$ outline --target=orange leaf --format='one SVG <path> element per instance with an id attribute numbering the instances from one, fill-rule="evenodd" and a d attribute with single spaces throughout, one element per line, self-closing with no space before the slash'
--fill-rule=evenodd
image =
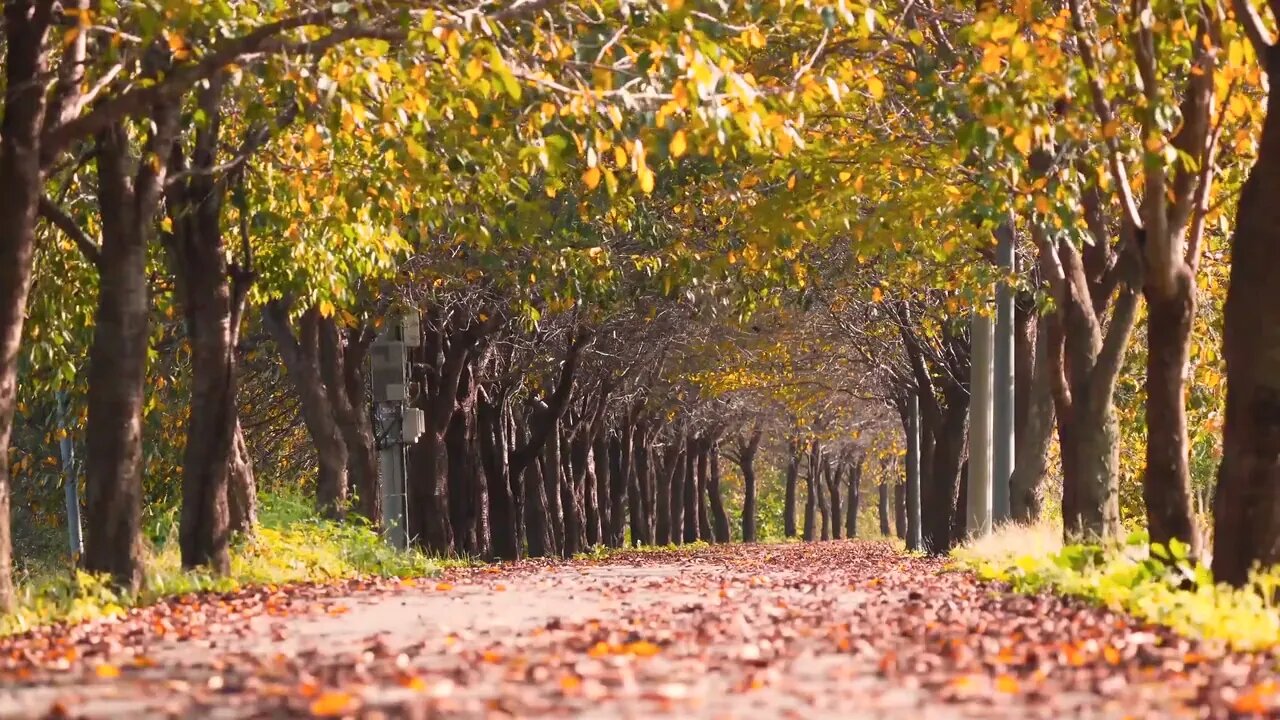
<path id="1" fill-rule="evenodd" d="M 436 591 L 446 592 L 454 589 L 454 585 L 450 583 L 446 582 L 439 582 L 435 587 Z"/>
<path id="2" fill-rule="evenodd" d="M 357 704 L 356 699 L 348 693 L 337 691 L 329 691 L 322 694 L 311 703 L 310 710 L 313 716 L 322 717 L 336 717 L 344 715 L 352 711 Z"/>
<path id="3" fill-rule="evenodd" d="M 1104 658 L 1108 664 L 1115 665 L 1119 664 L 1121 660 L 1121 656 L 1119 650 L 1112 646 L 1107 646 L 1103 652 Z"/>
<path id="4" fill-rule="evenodd" d="M 1020 682 L 1014 677 L 1007 674 L 1000 674 L 995 680 L 995 687 L 998 692 L 1009 694 L 1017 694 L 1020 690 Z"/>
<path id="5" fill-rule="evenodd" d="M 565 675 L 560 678 L 560 688 L 566 695 L 575 694 L 580 691 L 582 683 L 581 679 L 574 675 Z"/>
<path id="6" fill-rule="evenodd" d="M 633 643 L 627 646 L 627 651 L 631 654 L 640 657 L 651 657 L 658 654 L 661 650 L 659 646 L 651 642 L 641 640 Z"/>
<path id="7" fill-rule="evenodd" d="M 99 665 L 95 668 L 95 672 L 98 677 L 104 679 L 111 679 L 118 678 L 121 673 L 120 669 L 114 665 L 104 663 Z"/>

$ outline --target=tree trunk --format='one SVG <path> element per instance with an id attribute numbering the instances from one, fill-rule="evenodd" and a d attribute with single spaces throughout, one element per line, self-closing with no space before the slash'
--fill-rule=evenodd
<path id="1" fill-rule="evenodd" d="M 592 458 L 593 470 L 596 483 L 596 506 L 600 530 L 598 543 L 607 546 L 609 542 L 611 524 L 610 519 L 611 500 L 610 483 L 610 468 L 607 433 L 602 430 L 592 440 Z"/>
<path id="2" fill-rule="evenodd" d="M 721 481 L 718 444 L 712 443 L 710 450 L 710 464 L 708 480 L 708 491 L 712 521 L 713 541 L 720 543 L 728 543 L 732 540 L 728 517 L 723 501 L 721 489 Z"/>
<path id="3" fill-rule="evenodd" d="M 332 409 L 321 366 L 320 335 L 320 314 L 316 308 L 309 308 L 298 320 L 299 329 L 296 335 L 289 320 L 289 307 L 284 301 L 270 301 L 262 310 L 263 323 L 277 344 L 287 373 L 298 393 L 304 422 L 317 452 L 318 472 L 316 483 L 316 506 L 324 516 L 332 518 L 340 517 L 345 501 L 347 482 L 348 451 Z"/>
<path id="4" fill-rule="evenodd" d="M 799 440 L 793 437 L 788 444 L 788 463 L 784 483 L 784 533 L 786 538 L 795 538 L 797 533 L 796 520 L 797 485 L 798 480 L 800 457 Z"/>
<path id="5" fill-rule="evenodd" d="M 355 328 L 345 331 L 346 338 L 341 351 L 340 376 L 326 382 L 343 438 L 348 448 L 348 483 L 356 489 L 359 513 L 375 527 L 382 525 L 382 490 L 378 467 L 378 453 L 372 421 L 367 379 L 364 367 L 375 333 L 369 328 Z"/>
<path id="6" fill-rule="evenodd" d="M 611 506 L 610 511 L 609 547 L 619 548 L 624 545 L 627 520 L 627 510 L 626 503 L 628 491 L 626 459 L 629 459 L 629 453 L 624 453 L 624 444 L 629 444 L 629 437 L 623 436 L 627 431 L 625 421 L 623 429 L 609 437 L 610 491 Z"/>
<path id="7" fill-rule="evenodd" d="M 684 487 L 684 542 L 695 542 L 699 540 L 699 532 L 701 525 L 699 517 L 700 510 L 699 493 L 698 465 L 702 460 L 702 452 L 703 438 L 690 435 L 688 442 L 689 451 L 686 461 L 686 471 Z"/>
<path id="8" fill-rule="evenodd" d="M 586 525 L 585 530 L 588 546 L 593 547 L 602 543 L 602 527 L 599 509 L 598 488 L 599 481 L 596 474 L 596 462 L 594 456 L 592 439 L 585 437 L 575 441 L 581 445 L 584 456 L 582 460 L 584 476 L 583 485 L 583 494 L 584 512 Z"/>
<path id="9" fill-rule="evenodd" d="M 542 457 L 542 472 L 545 491 L 550 532 L 553 544 L 549 551 L 555 555 L 563 555 L 566 542 L 565 517 L 563 502 L 563 485 L 561 455 L 561 423 L 557 420 L 552 422 L 551 429 L 547 437 Z"/>
<path id="10" fill-rule="evenodd" d="M 565 481 L 562 497 L 562 504 L 565 514 L 565 526 L 566 540 L 564 551 L 566 558 L 586 550 L 589 546 L 585 506 L 589 445 L 578 437 L 588 432 L 585 426 L 579 426 L 573 437 L 562 442 L 562 449 L 564 453 Z"/>
<path id="11" fill-rule="evenodd" d="M 127 130 L 117 123 L 99 135 L 97 145 L 102 236 L 99 293 L 89 370 L 86 480 L 87 512 L 85 570 L 110 574 L 117 585 L 132 592 L 141 587 L 143 570 L 140 536 L 143 468 L 142 419 L 149 333 L 148 316 L 147 252 L 160 185 L 164 182 L 163 164 L 141 163 L 135 180 Z M 159 122 L 158 138 L 148 150 L 167 156 L 175 122 L 169 117 Z M 227 457 L 214 472 L 225 478 Z M 222 520 L 225 534 L 225 489 L 222 485 Z"/>
<path id="12" fill-rule="evenodd" d="M 685 487 L 689 481 L 692 454 L 694 450 L 692 443 L 692 437 L 685 436 L 679 443 L 681 449 L 676 459 L 676 467 L 672 476 L 669 505 L 671 509 L 670 522 L 670 542 L 678 545 L 683 542 L 684 528 L 684 505 Z"/>
<path id="13" fill-rule="evenodd" d="M 234 432 L 234 438 L 228 489 L 229 528 L 231 532 L 243 535 L 252 535 L 257 525 L 257 492 L 251 457 L 248 450 L 238 418 L 237 419 Z"/>
<path id="14" fill-rule="evenodd" d="M 954 396 L 946 409 L 933 441 L 930 482 L 922 484 L 923 541 L 926 553 L 937 556 L 946 555 L 952 548 L 952 525 L 957 516 L 967 423 L 967 399 Z"/>
<path id="15" fill-rule="evenodd" d="M 709 494 L 709 463 L 713 441 L 709 438 L 703 438 L 697 463 L 697 493 L 698 515 L 699 520 L 698 527 L 699 539 L 708 542 L 716 542 L 712 527 Z"/>
<path id="16" fill-rule="evenodd" d="M 501 387 L 483 388 L 477 400 L 477 430 L 488 498 L 492 559 L 515 560 L 523 556 L 523 540 L 518 530 L 523 523 L 520 513 L 523 508 L 523 501 L 517 506 L 508 466 L 508 449 L 506 425 L 507 397 Z"/>
<path id="17" fill-rule="evenodd" d="M 817 504 L 820 517 L 819 525 L 820 529 L 819 536 L 822 541 L 828 541 L 832 539 L 832 528 L 831 507 L 829 491 L 829 479 L 827 475 L 827 462 L 820 454 L 811 460 L 813 470 L 811 484 L 813 491 L 817 493 L 818 500 Z"/>
<path id="18" fill-rule="evenodd" d="M 838 540 L 844 538 L 843 527 L 844 523 L 843 508 L 840 492 L 842 481 L 843 463 L 837 460 L 833 462 L 828 462 L 826 466 L 826 483 L 831 501 L 830 509 L 832 537 Z"/>
<path id="19" fill-rule="evenodd" d="M 816 470 L 814 458 L 819 454 L 818 443 L 814 441 L 808 457 L 808 466 L 806 476 L 806 496 L 803 521 L 803 540 L 809 543 L 817 539 L 817 508 L 818 502 L 817 494 L 819 490 L 818 485 L 815 481 Z"/>
<path id="20" fill-rule="evenodd" d="M 1189 361 L 1190 338 L 1196 311 L 1196 289 L 1194 274 L 1185 264 L 1180 263 L 1172 286 L 1163 293 L 1149 282 L 1145 288 L 1148 318 L 1148 340 L 1146 390 L 1147 447 L 1143 487 L 1150 541 L 1167 547 L 1170 540 L 1176 539 L 1188 545 L 1190 557 L 1199 557 L 1202 551 L 1200 534 L 1193 512 L 1186 412 L 1185 372 Z"/>
<path id="21" fill-rule="evenodd" d="M 4 109 L 0 123 L 0 241 L 0 612 L 10 611 L 14 605 L 11 562 L 9 444 L 16 407 L 18 363 L 33 269 L 36 219 L 42 187 L 40 135 L 46 112 L 46 40 L 53 5 L 44 3 L 36 13 L 29 3 L 11 2 L 4 6 L 5 68 Z M 137 569 L 125 568 L 131 578 Z M 83 58 L 83 42 L 78 48 Z M 131 555 L 122 559 L 127 563 Z"/>
<path id="22" fill-rule="evenodd" d="M 632 540 L 634 546 L 651 546 L 655 540 L 649 530 L 653 509 L 648 503 L 651 482 L 650 453 L 647 423 L 641 422 L 636 424 L 633 436 L 633 449 L 634 469 L 632 482 L 633 492 L 636 507 L 633 511 Z"/>
<path id="23" fill-rule="evenodd" d="M 856 539 L 858 535 L 858 517 L 860 501 L 860 490 L 863 461 L 861 453 L 849 467 L 849 489 L 847 495 L 845 530 L 846 537 L 850 539 Z"/>
<path id="24" fill-rule="evenodd" d="M 1243 586 L 1256 563 L 1268 568 L 1280 561 L 1280 432 L 1280 214 L 1280 132 L 1280 111 L 1277 107 L 1276 81 L 1280 76 L 1280 51 L 1271 45 L 1264 64 L 1271 83 L 1259 151 L 1240 196 L 1232 245 L 1232 260 L 1225 308 L 1223 354 L 1225 359 L 1227 392 L 1222 457 L 1214 503 L 1214 547 L 1212 567 L 1216 581 Z"/>
<path id="25" fill-rule="evenodd" d="M 1039 519 L 1044 501 L 1044 484 L 1049 472 L 1049 451 L 1055 423 L 1052 374 L 1053 370 L 1051 340 L 1047 327 L 1036 331 L 1037 322 L 1031 322 L 1034 343 L 1020 343 L 1018 349 L 1019 386 L 1015 397 L 1025 398 L 1025 405 L 1020 409 L 1015 456 L 1015 468 L 1011 480 L 1011 515 L 1014 522 L 1033 523 Z"/>
<path id="26" fill-rule="evenodd" d="M 878 488 L 878 500 L 879 528 L 881 536 L 885 537 L 889 537 L 891 532 L 890 517 L 889 488 L 889 484 L 887 476 L 881 478 Z"/>
<path id="27" fill-rule="evenodd" d="M 656 506 L 655 544 L 665 546 L 672 542 L 672 490 L 675 485 L 675 479 L 683 462 L 681 454 L 682 438 L 678 434 L 671 444 L 666 448 L 661 470 L 658 479 Z"/>
<path id="28" fill-rule="evenodd" d="M 742 542 L 747 543 L 757 542 L 757 482 L 754 467 L 754 462 L 762 437 L 762 430 L 758 428 L 752 431 L 750 438 L 745 440 L 740 436 L 738 440 L 739 446 L 738 456 L 744 482 L 744 498 L 742 514 Z"/>
<path id="29" fill-rule="evenodd" d="M 894 508 L 894 534 L 900 539 L 905 540 L 907 531 L 906 512 L 906 503 L 905 482 L 899 481 L 893 487 L 892 500 Z"/>
<path id="30" fill-rule="evenodd" d="M 527 530 L 528 554 L 532 558 L 549 557 L 554 551 L 554 540 L 551 534 L 552 528 L 547 508 L 546 489 L 542 476 L 541 463 L 536 460 L 529 463 L 524 474 L 525 504 L 525 523 Z"/>

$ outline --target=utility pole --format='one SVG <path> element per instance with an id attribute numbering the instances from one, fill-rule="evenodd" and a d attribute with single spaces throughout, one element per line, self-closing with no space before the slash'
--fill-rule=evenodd
<path id="1" fill-rule="evenodd" d="M 58 391 L 57 396 L 58 424 L 61 432 L 60 445 L 61 464 L 64 478 L 64 490 L 68 532 L 69 550 L 73 562 L 77 562 L 83 551 L 82 530 L 78 489 L 78 476 L 73 442 L 71 438 L 72 423 L 67 395 L 66 391 Z"/>
<path id="2" fill-rule="evenodd" d="M 907 534 L 906 543 L 908 551 L 919 552 L 923 549 L 920 506 L 920 485 L 921 479 L 919 395 L 914 389 L 908 396 L 907 450 L 906 461 L 907 483 Z"/>
<path id="3" fill-rule="evenodd" d="M 1014 345 L 1014 289 L 1010 283 L 1002 280 L 996 288 L 996 318 L 994 334 L 993 369 L 993 410 L 992 414 L 993 438 L 992 472 L 993 476 L 993 521 L 998 524 L 1010 519 L 1010 483 L 1015 461 L 1015 423 L 1014 412 L 1015 400 Z M 1011 223 L 1006 222 L 999 227 L 996 233 L 997 237 L 996 264 L 1001 271 L 1010 276 L 1017 271 L 1014 231 Z"/>
<path id="4" fill-rule="evenodd" d="M 967 497 L 966 532 L 969 537 L 983 537 L 990 534 L 992 527 L 992 413 L 993 407 L 992 386 L 993 322 L 982 307 L 973 310 L 970 391 L 971 396 L 969 433 L 970 445 Z"/>
<path id="5" fill-rule="evenodd" d="M 407 478 L 405 456 L 406 446 L 415 443 L 425 429 L 425 418 L 422 409 L 409 407 L 408 368 L 408 348 L 421 346 L 419 316 L 411 311 L 404 314 L 375 340 L 369 352 L 370 376 L 379 436 L 379 473 L 383 503 L 384 533 L 389 543 L 399 549 L 406 549 L 409 543 Z"/>

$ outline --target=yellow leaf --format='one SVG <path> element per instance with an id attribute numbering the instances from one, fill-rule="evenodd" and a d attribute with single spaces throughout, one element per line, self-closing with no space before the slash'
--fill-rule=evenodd
<path id="1" fill-rule="evenodd" d="M 318 305 L 318 309 L 322 317 L 332 317 L 335 312 L 335 308 L 331 302 L 326 300 L 320 302 Z"/>
<path id="2" fill-rule="evenodd" d="M 646 193 L 650 193 L 654 190 L 655 182 L 654 173 L 647 167 L 641 167 L 638 176 L 641 189 Z"/>
<path id="3" fill-rule="evenodd" d="M 118 678 L 121 673 L 120 669 L 114 665 L 104 663 L 97 666 L 95 669 L 96 676 L 103 679 L 111 679 Z"/>
<path id="4" fill-rule="evenodd" d="M 880 287 L 875 287 L 872 289 L 871 296 L 873 303 L 881 303 L 883 300 L 883 293 Z"/>
<path id="5" fill-rule="evenodd" d="M 1029 129 L 1022 129 L 1015 137 L 1013 142 L 1015 147 L 1024 155 L 1030 155 L 1032 147 L 1032 137 Z"/>
<path id="6" fill-rule="evenodd" d="M 792 190 L 795 188 L 797 181 L 797 175 L 792 174 L 789 179 L 786 186 L 788 190 Z"/>
<path id="7" fill-rule="evenodd" d="M 885 89 L 884 83 L 876 76 L 867 77 L 867 88 L 873 99 L 878 100 L 882 99 L 884 95 Z"/>
<path id="8" fill-rule="evenodd" d="M 676 158 L 680 157 L 685 153 L 687 148 L 685 131 L 681 130 L 675 133 L 670 143 L 669 149 L 672 156 Z"/>
<path id="9" fill-rule="evenodd" d="M 584 173 L 582 177 L 584 184 L 586 184 L 588 188 L 594 190 L 599 184 L 601 177 L 601 171 L 599 167 L 591 167 Z"/>

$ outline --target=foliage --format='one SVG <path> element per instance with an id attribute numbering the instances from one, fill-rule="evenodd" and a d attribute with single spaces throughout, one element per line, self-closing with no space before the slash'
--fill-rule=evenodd
<path id="1" fill-rule="evenodd" d="M 960 566 L 974 570 L 981 578 L 1008 583 L 1016 591 L 1031 594 L 1050 591 L 1083 598 L 1149 622 L 1167 626 L 1184 635 L 1220 642 L 1236 650 L 1266 650 L 1280 645 L 1280 570 L 1272 569 L 1255 573 L 1248 587 L 1237 589 L 1215 584 L 1206 564 L 1188 561 L 1185 546 L 1175 540 L 1168 549 L 1150 545 L 1145 532 L 1134 532 L 1123 542 L 1107 547 L 1072 545 L 1064 547 L 1053 539 L 1061 530 L 1046 523 L 1032 528 L 1011 527 L 998 530 L 993 538 L 956 549 L 952 555 Z"/>
<path id="2" fill-rule="evenodd" d="M 129 607 L 149 604 L 165 597 L 201 591 L 227 592 L 243 586 L 330 582 L 355 577 L 408 578 L 432 576 L 442 568 L 442 562 L 415 551 L 397 552 L 369 527 L 353 521 L 338 523 L 317 517 L 311 499 L 284 494 L 263 496 L 259 518 L 261 523 L 254 538 L 238 540 L 229 576 L 219 578 L 202 571 L 181 570 L 176 533 L 170 517 L 153 521 L 146 587 L 136 598 L 120 594 L 103 578 L 76 571 L 50 569 L 18 579 L 18 609 L 12 614 L 0 616 L 0 636 L 56 622 L 77 622 L 121 614 Z"/>

